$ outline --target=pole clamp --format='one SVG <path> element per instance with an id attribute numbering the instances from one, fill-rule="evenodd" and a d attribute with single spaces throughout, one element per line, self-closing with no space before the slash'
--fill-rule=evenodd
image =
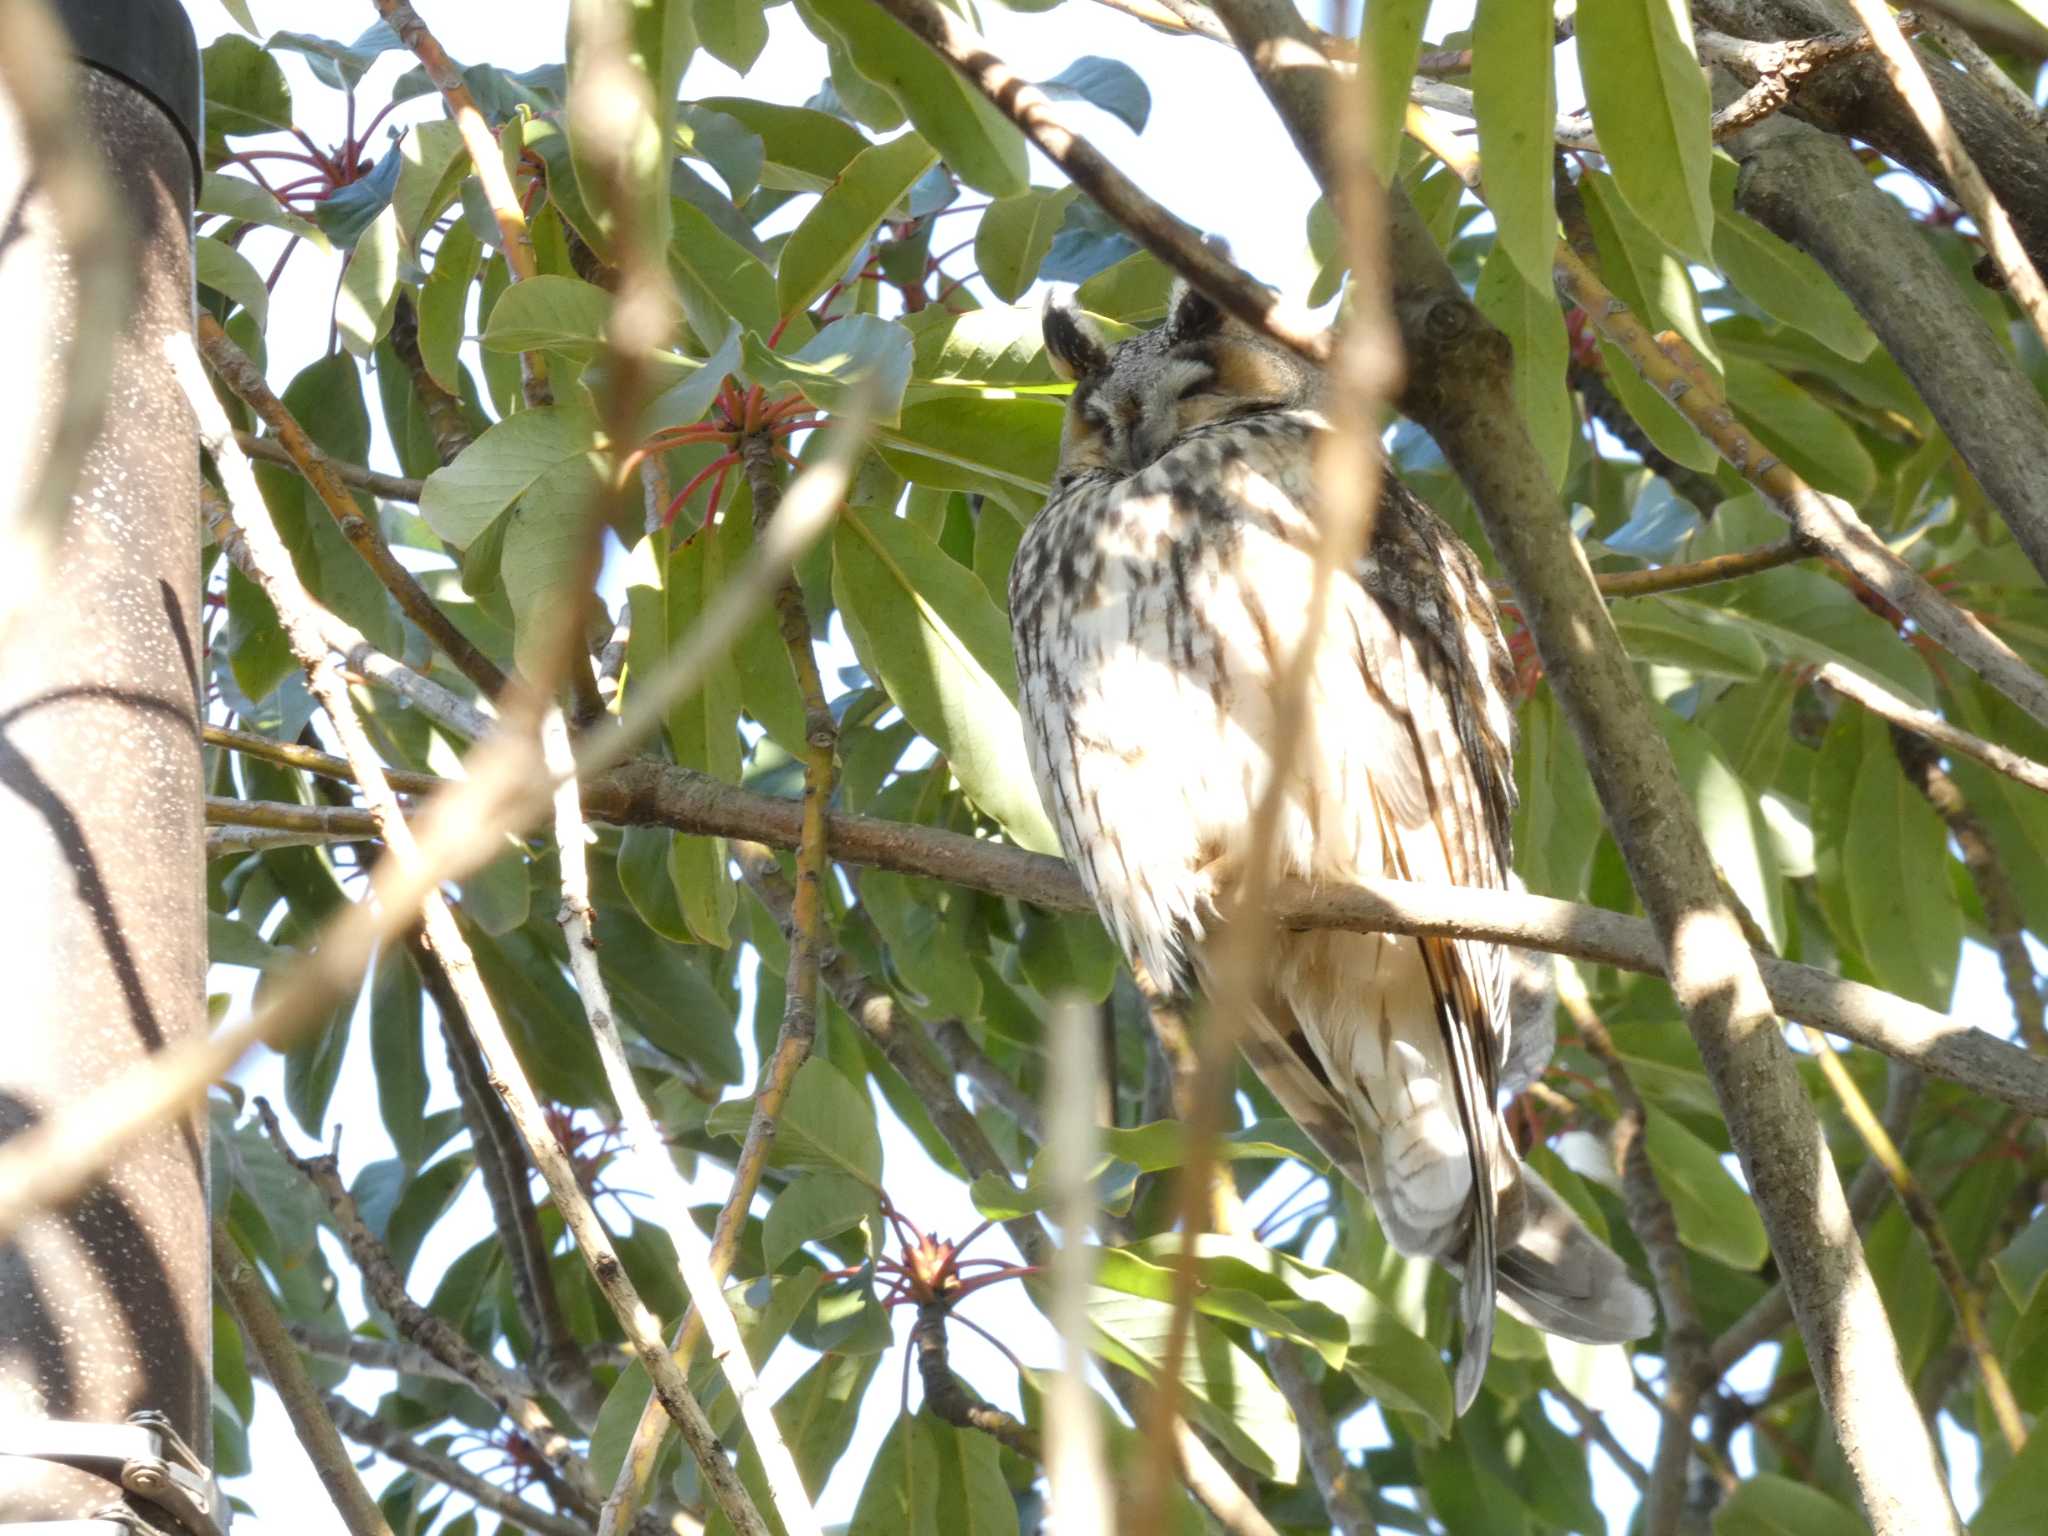
<path id="1" fill-rule="evenodd" d="M 217 1481 L 163 1413 L 141 1409 L 119 1424 L 55 1420 L 19 1421 L 0 1429 L 0 1455 L 45 1460 L 97 1476 L 122 1490 L 123 1500 L 84 1522 L 34 1522 L 19 1526 L 0 1523 L 0 1529 L 8 1532 L 73 1531 L 80 1535 L 110 1527 L 126 1529 L 133 1536 L 227 1536 L 230 1513 Z"/>

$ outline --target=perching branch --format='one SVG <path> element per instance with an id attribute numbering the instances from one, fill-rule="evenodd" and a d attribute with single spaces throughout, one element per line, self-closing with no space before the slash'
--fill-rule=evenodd
<path id="1" fill-rule="evenodd" d="M 365 516 L 315 444 L 264 380 L 261 372 L 211 315 L 201 310 L 197 323 L 198 344 L 215 374 L 271 427 L 300 474 L 310 483 L 342 533 L 405 614 L 468 678 L 487 694 L 498 694 L 505 685 L 505 674 L 457 629 L 408 569 L 399 563 L 372 518 Z"/>
<path id="2" fill-rule="evenodd" d="M 926 1404 L 936 1416 L 955 1427 L 983 1432 L 1032 1462 L 1044 1462 L 1044 1451 L 1037 1433 L 1007 1412 L 983 1402 L 952 1370 L 948 1361 L 946 1333 L 947 1307 L 943 1301 L 921 1304 L 910 1338 L 910 1347 L 915 1352 Z"/>
<path id="3" fill-rule="evenodd" d="M 402 1338 L 383 1338 L 357 1333 L 336 1333 L 299 1323 L 284 1322 L 284 1331 L 301 1351 L 316 1358 L 465 1386 L 471 1385 L 467 1378 L 422 1348 Z M 544 1390 L 525 1373 L 505 1367 L 506 1380 L 518 1391 L 531 1397 Z"/>
<path id="4" fill-rule="evenodd" d="M 1366 1473 L 1344 1457 L 1320 1392 L 1308 1374 L 1309 1352 L 1288 1339 L 1268 1338 L 1264 1351 L 1275 1382 L 1292 1410 L 1301 1436 L 1305 1459 L 1337 1536 L 1375 1536 L 1379 1529 L 1366 1503 Z"/>
<path id="5" fill-rule="evenodd" d="M 391 1529 L 343 1446 L 336 1427 L 255 1267 L 241 1252 L 223 1224 L 215 1222 L 211 1236 L 214 1276 L 277 1392 L 303 1448 L 349 1536 L 392 1536 Z"/>
<path id="6" fill-rule="evenodd" d="M 1781 542 L 1694 561 L 1635 572 L 1601 573 L 1594 578 L 1601 596 L 1611 599 L 1642 596 L 1685 590 L 1749 576 L 1813 557 L 1814 551 L 1795 535 Z"/>
<path id="7" fill-rule="evenodd" d="M 1931 1442 L 1915 1415 L 1888 1322 L 1860 1246 L 1849 1233 L 1844 1200 L 1815 1115 L 1776 1022 L 1759 964 L 1727 905 L 1690 803 L 1516 406 L 1508 344 L 1465 295 L 1410 203 L 1391 195 L 1394 305 L 1409 356 L 1411 383 L 1401 407 L 1428 428 L 1465 485 L 1535 637 L 1547 676 L 1582 749 L 1607 820 L 1652 924 L 1790 1292 L 1824 1402 L 1878 1536 L 1959 1531 Z M 1327 139 L 1305 76 L 1316 72 L 1299 15 L 1286 0 L 1220 0 L 1218 10 L 1326 191 L 1332 182 Z"/>
<path id="8" fill-rule="evenodd" d="M 1715 110 L 1709 128 L 1716 143 L 1775 114 L 1789 103 L 1795 91 L 1818 70 L 1842 58 L 1874 47 L 1870 34 L 1861 30 L 1829 33 L 1814 37 L 1758 42 L 1702 28 L 1696 31 L 1697 52 L 1701 62 L 1723 64 L 1752 82 L 1740 96 Z"/>

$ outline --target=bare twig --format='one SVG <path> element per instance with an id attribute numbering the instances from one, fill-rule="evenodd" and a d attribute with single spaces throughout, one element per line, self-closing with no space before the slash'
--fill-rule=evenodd
<path id="1" fill-rule="evenodd" d="M 344 486 L 388 500 L 416 503 L 423 492 L 424 482 L 410 477 L 390 475 L 328 456 L 316 449 L 329 469 Z M 250 458 L 297 471 L 301 466 L 279 439 L 237 430 L 236 442 Z"/>
<path id="2" fill-rule="evenodd" d="M 1620 1443 L 1602 1414 L 1585 1403 L 1560 1383 L 1553 1381 L 1545 1389 L 1559 1399 L 1579 1424 L 1582 1435 L 1601 1448 L 1616 1467 L 1626 1476 L 1639 1492 L 1647 1487 L 1649 1473 Z"/>
<path id="3" fill-rule="evenodd" d="M 982 1402 L 951 1369 L 947 1355 L 946 1325 L 948 1310 L 943 1300 L 921 1304 L 910 1338 L 910 1347 L 915 1351 L 926 1404 L 938 1418 L 961 1429 L 972 1429 L 988 1435 L 1032 1462 L 1043 1462 L 1046 1456 L 1036 1433 L 1008 1412 Z"/>
<path id="4" fill-rule="evenodd" d="M 1938 714 L 1910 703 L 1868 678 L 1837 663 L 1827 663 L 1814 674 L 1814 680 L 1893 724 L 1938 745 L 1969 757 L 2033 789 L 2048 793 L 2048 766 L 1954 726 Z"/>
<path id="5" fill-rule="evenodd" d="M 312 749 L 295 742 L 281 742 L 260 734 L 208 724 L 202 728 L 205 744 L 329 778 L 353 782 L 353 772 L 346 759 Z M 434 775 L 386 769 L 387 780 L 395 790 L 414 795 L 429 794 L 445 786 L 448 781 Z"/>
<path id="6" fill-rule="evenodd" d="M 214 1275 L 277 1392 L 303 1448 L 328 1494 L 348 1536 L 392 1536 L 390 1527 L 350 1459 L 328 1411 L 254 1266 L 244 1257 L 223 1224 L 215 1222 L 211 1235 Z"/>
<path id="7" fill-rule="evenodd" d="M 470 1387 L 469 1379 L 419 1346 L 403 1338 L 381 1338 L 358 1333 L 336 1333 L 303 1324 L 287 1322 L 282 1326 L 293 1343 L 305 1353 L 317 1358 Z M 524 1395 L 533 1396 L 545 1390 L 524 1373 L 505 1366 L 505 1379 Z"/>
<path id="8" fill-rule="evenodd" d="M 873 0 L 957 70 L 994 105 L 1018 124 L 1028 138 L 1142 245 L 1230 313 L 1316 363 L 1329 360 L 1329 338 L 1307 314 L 1282 300 L 1204 241 L 1199 233 L 1142 191 L 1086 139 L 1076 133 L 1041 91 L 1016 75 L 982 39 L 935 0 Z"/>
<path id="9" fill-rule="evenodd" d="M 979 1095 L 1011 1117 L 1029 1140 L 1043 1144 L 1047 1139 L 1038 1104 L 979 1045 L 959 1020 L 944 1019 L 932 1027 L 933 1039 L 955 1074 L 966 1078 Z"/>
<path id="10" fill-rule="evenodd" d="M 1809 558 L 1815 553 L 1796 536 L 1771 545 L 1706 558 L 1696 561 L 1636 572 L 1602 573 L 1594 578 L 1601 595 L 1610 599 L 1666 593 L 1737 579 Z"/>
<path id="11" fill-rule="evenodd" d="M 310 483 L 342 533 L 410 620 L 473 682 L 488 694 L 501 692 L 506 681 L 503 672 L 457 629 L 408 569 L 399 563 L 373 520 L 363 514 L 322 453 L 267 384 L 260 371 L 209 314 L 201 310 L 197 323 L 199 345 L 213 371 L 272 428 L 300 474 Z"/>
<path id="12" fill-rule="evenodd" d="M 418 315 L 410 293 L 401 287 L 395 300 L 389 334 L 390 345 L 412 381 L 413 391 L 434 438 L 436 454 L 443 466 L 452 462 L 472 443 L 473 435 L 461 401 L 442 386 L 427 367 L 419 342 Z M 424 482 L 407 482 L 416 488 L 413 495 L 399 499 L 417 501 Z"/>
<path id="13" fill-rule="evenodd" d="M 1890 80 L 1918 122 L 1958 200 L 1970 214 L 2003 281 L 2043 342 L 2048 344 L 2048 291 L 2006 210 L 1992 192 L 1974 160 L 1949 121 L 1924 64 L 1905 35 L 1889 6 L 1878 0 L 1846 0 L 1871 36 Z"/>
<path id="14" fill-rule="evenodd" d="M 1840 58 L 1870 49 L 1874 43 L 1865 31 L 1847 31 L 1784 41 L 1758 42 L 1702 28 L 1696 31 L 1697 52 L 1702 62 L 1724 64 L 1753 82 L 1739 98 L 1715 111 L 1709 128 L 1716 142 L 1755 124 L 1786 106 L 1799 86 L 1818 70 Z"/>
<path id="15" fill-rule="evenodd" d="M 247 801 L 207 795 L 204 808 L 206 820 L 209 826 L 236 826 L 306 834 L 320 842 L 375 837 L 378 829 L 375 819 L 367 811 L 352 807 L 311 806 L 292 802 Z"/>

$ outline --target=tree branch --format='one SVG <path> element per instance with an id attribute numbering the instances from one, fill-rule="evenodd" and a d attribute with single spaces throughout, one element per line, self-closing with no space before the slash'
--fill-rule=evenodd
<path id="1" fill-rule="evenodd" d="M 372 519 L 365 516 L 312 440 L 267 384 L 262 374 L 212 317 L 202 310 L 197 321 L 197 341 L 215 374 L 268 424 L 351 545 L 405 614 L 456 667 L 488 695 L 503 691 L 505 674 L 462 634 L 411 573 L 396 558 Z"/>
<path id="2" fill-rule="evenodd" d="M 1735 196 L 1738 209 L 1812 257 L 1842 289 L 1907 376 L 2037 571 L 2048 577 L 2048 408 L 2002 337 L 1986 325 L 1899 202 L 1878 186 L 1847 146 L 1799 122 L 1781 119 L 1731 139 L 1727 146 L 1743 165 Z"/>
<path id="3" fill-rule="evenodd" d="M 215 1221 L 211 1235 L 214 1275 L 278 1394 L 306 1454 L 331 1499 L 348 1536 L 392 1536 L 391 1529 L 343 1447 L 334 1422 L 315 1387 L 262 1280 L 222 1223 Z"/>
<path id="4" fill-rule="evenodd" d="M 1044 1450 L 1036 1433 L 1009 1413 L 985 1403 L 953 1372 L 948 1361 L 946 1332 L 947 1308 L 943 1301 L 921 1304 L 909 1341 L 915 1354 L 924 1391 L 924 1402 L 936 1416 L 955 1427 L 983 1432 L 1035 1464 L 1044 1462 Z"/>
<path id="5" fill-rule="evenodd" d="M 1286 1339 L 1269 1338 L 1264 1351 L 1276 1383 L 1293 1412 L 1302 1440 L 1303 1452 L 1329 1518 L 1339 1536 L 1375 1536 L 1379 1529 L 1363 1495 L 1368 1484 L 1363 1469 L 1350 1463 L 1338 1446 L 1335 1431 L 1319 1390 L 1308 1374 L 1308 1355 L 1303 1348 Z"/>
<path id="6" fill-rule="evenodd" d="M 388 500 L 418 503 L 425 484 L 421 480 L 386 474 L 323 454 L 320 455 L 342 485 Z M 249 457 L 301 473 L 300 465 L 279 439 L 237 430 L 235 434 L 237 443 Z"/>
<path id="7" fill-rule="evenodd" d="M 2048 766 L 1952 725 L 1940 715 L 1914 705 L 1841 664 L 1828 663 L 1815 672 L 1814 680 L 1898 727 L 1935 744 L 1971 758 L 2035 790 L 2048 793 Z"/>

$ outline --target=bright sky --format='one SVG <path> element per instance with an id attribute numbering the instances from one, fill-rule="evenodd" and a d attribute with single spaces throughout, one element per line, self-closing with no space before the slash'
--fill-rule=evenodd
<path id="1" fill-rule="evenodd" d="M 1152 118 L 1141 136 L 1091 109 L 1077 109 L 1086 130 L 1136 180 L 1190 222 L 1227 237 L 1244 266 L 1299 298 L 1310 279 L 1303 220 L 1316 194 L 1313 183 L 1231 53 L 1196 41 L 1168 39 L 1119 14 L 1074 0 L 1052 16 L 1019 15 L 989 4 L 981 17 L 996 49 L 1026 78 L 1048 78 L 1083 53 L 1119 57 L 1134 66 L 1152 89 Z M 454 58 L 519 70 L 562 58 L 567 0 L 418 0 L 418 8 Z M 238 1530 L 320 1536 L 341 1530 L 279 1407 L 264 1388 L 251 1440 L 258 1471 L 233 1489 L 256 1510 Z M 771 42 L 745 84 L 707 55 L 699 54 L 683 83 L 685 98 L 740 93 L 800 104 L 827 73 L 824 52 L 786 5 L 770 10 Z M 271 305 L 269 375 L 278 387 L 325 350 L 338 262 L 303 247 L 292 259 Z M 881 1107 L 887 1175 L 892 1195 L 936 1232 L 958 1236 L 979 1222 L 963 1188 L 932 1165 L 914 1139 Z M 910 1319 L 901 1317 L 897 1349 L 876 1374 L 857 1436 L 822 1498 L 821 1515 L 843 1523 L 897 1406 L 900 1352 Z M 333 1102 L 329 1128 L 342 1127 L 344 1174 L 392 1153 L 378 1118 L 371 1065 L 359 1029 Z M 352 38 L 376 18 L 372 6 L 321 0 L 249 0 L 259 27 Z M 411 1272 L 413 1294 L 429 1296 L 447 1264 L 490 1229 L 488 1210 L 473 1183 Z M 998 1290 L 967 1305 L 1029 1363 L 1049 1365 L 1057 1358 L 1052 1332 L 1034 1310 Z M 339 142 L 343 118 L 341 95 L 319 84 L 297 54 L 280 52 L 300 123 L 321 142 Z M 1014 1372 L 972 1331 L 955 1329 L 952 1356 L 958 1370 L 993 1400 L 1015 1407 Z M 1997 1029 L 2010 1009 L 1986 952 L 1970 947 L 1958 991 L 1975 1021 Z M 1607 1407 L 1617 1435 L 1646 1463 L 1656 1436 L 1653 1414 L 1623 1378 Z M 1595 1494 L 1617 1528 L 1636 1498 L 1603 1455 L 1592 1454 Z M 203 44 L 237 27 L 219 0 L 185 0 Z M 778 1392 L 808 1364 L 808 1354 L 788 1343 L 769 1362 L 763 1377 Z M 1472 0 L 1439 0 L 1426 33 L 1433 38 L 1469 24 Z M 412 59 L 392 54 L 364 82 L 362 100 L 374 104 Z M 239 1075 L 251 1088 L 282 1100 L 278 1061 L 266 1056 Z M 365 1315 L 352 1266 L 337 1246 L 330 1255 L 351 1319 Z M 1950 1435 L 1949 1453 L 1964 1452 L 1957 1489 L 1967 1508 L 1974 1503 L 1974 1445 Z M 1346 1428 L 1346 1445 L 1384 1443 L 1375 1415 L 1367 1412 Z M 350 1394 L 370 1409 L 389 1378 L 358 1370 Z M 265 271 L 279 246 L 261 231 L 242 248 Z M 437 104 L 427 99 L 394 113 L 394 124 L 439 114 Z M 1768 1380 L 1767 1358 L 1758 1357 L 1741 1380 L 1752 1391 Z M 1057 186 L 1060 175 L 1034 153 L 1034 181 Z M 443 1074 L 431 1109 L 454 1103 Z M 245 995 L 248 972 L 215 981 Z M 378 422 L 379 467 L 394 468 Z M 723 1194 L 723 1178 L 705 1181 L 704 1199 Z M 986 1240 L 992 1253 L 1008 1247 L 999 1230 Z"/>

